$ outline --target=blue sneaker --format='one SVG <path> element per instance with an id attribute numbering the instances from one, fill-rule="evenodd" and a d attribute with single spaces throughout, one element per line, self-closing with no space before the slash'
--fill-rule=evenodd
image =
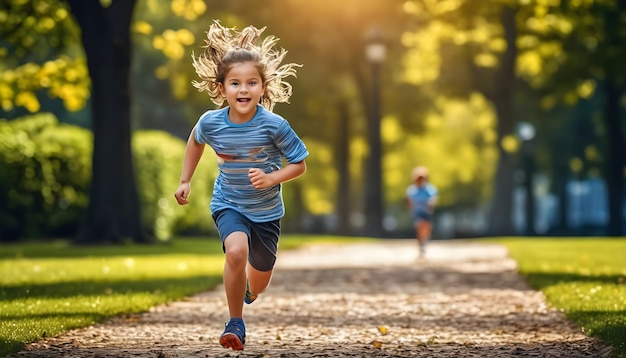
<path id="1" fill-rule="evenodd" d="M 246 291 L 244 299 L 244 301 L 246 304 L 250 304 L 256 300 L 258 296 L 258 294 L 253 294 L 249 291 L 249 287 L 247 282 L 246 287 Z"/>
<path id="2" fill-rule="evenodd" d="M 240 318 L 233 318 L 225 325 L 225 329 L 223 333 L 220 337 L 219 342 L 224 348 L 231 348 L 234 350 L 244 350 L 245 340 L 246 334 L 244 321 Z"/>

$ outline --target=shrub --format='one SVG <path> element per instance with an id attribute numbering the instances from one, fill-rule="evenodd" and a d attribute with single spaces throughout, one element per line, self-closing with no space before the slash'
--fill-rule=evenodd
<path id="1" fill-rule="evenodd" d="M 93 138 L 90 131 L 73 125 L 59 124 L 53 114 L 37 114 L 10 121 L 0 120 L 0 241 L 16 240 L 25 237 L 74 236 L 82 224 L 89 200 L 88 189 L 90 182 Z M 176 203 L 173 194 L 178 185 L 185 152 L 185 142 L 162 131 L 138 131 L 133 134 L 132 146 L 136 177 L 144 227 L 159 239 L 166 240 L 177 232 L 200 233 L 214 232 L 209 206 L 212 183 L 215 177 L 216 166 L 209 157 L 203 159 L 196 170 L 192 197 L 188 206 L 182 207 Z"/>
<path id="2" fill-rule="evenodd" d="M 62 124 L 56 127 L 48 127 L 35 138 L 41 163 L 43 181 L 41 189 L 44 202 L 44 210 L 47 218 L 46 222 L 48 235 L 65 235 L 74 233 L 82 221 L 89 201 L 88 194 L 88 187 L 91 175 L 92 141 L 92 135 L 90 131 L 76 126 Z"/>
<path id="3" fill-rule="evenodd" d="M 87 203 L 85 191 L 90 171 L 91 139 L 89 131 L 74 126 L 60 125 L 52 114 L 44 114 L 29 116 L 9 122 L 4 121 L 0 122 L 0 240 L 14 240 L 21 237 L 35 237 L 63 232 L 75 226 L 75 222 L 81 218 Z"/>
<path id="4" fill-rule="evenodd" d="M 163 131 L 136 131 L 133 136 L 132 144 L 135 170 L 141 203 L 143 224 L 160 240 L 169 239 L 173 233 L 181 231 L 191 231 L 197 233 L 206 233 L 212 231 L 213 226 L 209 205 L 211 184 L 215 177 L 215 165 L 206 165 L 206 158 L 201 160 L 194 175 L 194 184 L 189 206 L 182 207 L 178 205 L 173 195 L 178 186 L 186 147 L 185 142 Z"/>

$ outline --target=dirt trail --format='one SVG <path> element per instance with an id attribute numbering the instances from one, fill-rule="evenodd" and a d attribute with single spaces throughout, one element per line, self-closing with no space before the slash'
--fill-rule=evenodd
<path id="1" fill-rule="evenodd" d="M 565 319 L 562 313 L 547 306 L 541 293 L 531 290 L 516 272 L 516 265 L 502 246 L 456 240 L 431 242 L 425 259 L 416 260 L 417 251 L 413 240 L 391 240 L 383 242 L 342 246 L 316 245 L 299 250 L 280 252 L 274 278 L 267 292 L 245 310 L 247 344 L 243 353 L 223 349 L 217 342 L 227 318 L 223 287 L 181 301 L 153 308 L 150 312 L 112 320 L 35 343 L 13 357 L 372 357 L 610 357 L 611 349 L 597 340 L 587 337 Z"/>

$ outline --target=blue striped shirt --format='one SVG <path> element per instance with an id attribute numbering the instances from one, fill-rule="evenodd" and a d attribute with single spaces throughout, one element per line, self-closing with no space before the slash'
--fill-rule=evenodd
<path id="1" fill-rule="evenodd" d="M 253 222 L 267 222 L 282 218 L 285 212 L 282 196 L 282 189 L 280 184 L 264 189 L 255 189 L 249 180 L 248 173 L 249 168 L 261 168 L 266 174 L 281 169 L 283 156 L 288 163 L 297 163 L 305 159 L 309 153 L 305 145 L 284 118 L 265 109 L 262 105 L 257 105 L 257 111 L 251 120 L 242 124 L 235 124 L 228 119 L 229 106 L 218 110 L 210 110 L 201 115 L 196 127 L 195 139 L 198 143 L 210 145 L 217 155 L 219 173 L 214 185 L 210 207 L 213 213 L 228 208 L 241 212 Z"/>
<path id="2" fill-rule="evenodd" d="M 411 209 L 413 217 L 416 218 L 422 215 L 431 215 L 430 203 L 438 194 L 438 190 L 433 185 L 429 183 L 425 183 L 422 187 L 413 184 L 408 187 L 406 191 L 406 196 L 409 200 L 411 204 Z"/>

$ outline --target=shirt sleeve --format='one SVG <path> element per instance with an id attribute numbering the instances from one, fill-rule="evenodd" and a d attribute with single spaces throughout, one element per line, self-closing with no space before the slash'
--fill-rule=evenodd
<path id="1" fill-rule="evenodd" d="M 283 120 L 281 124 L 278 126 L 274 141 L 275 144 L 288 163 L 298 163 L 308 157 L 309 153 L 303 141 L 298 136 L 286 120 Z"/>
<path id="2" fill-rule="evenodd" d="M 195 134 L 194 138 L 197 143 L 202 144 L 208 144 L 206 140 L 202 134 L 202 121 L 204 117 L 204 116 L 205 115 L 201 116 L 196 124 L 195 129 Z"/>

